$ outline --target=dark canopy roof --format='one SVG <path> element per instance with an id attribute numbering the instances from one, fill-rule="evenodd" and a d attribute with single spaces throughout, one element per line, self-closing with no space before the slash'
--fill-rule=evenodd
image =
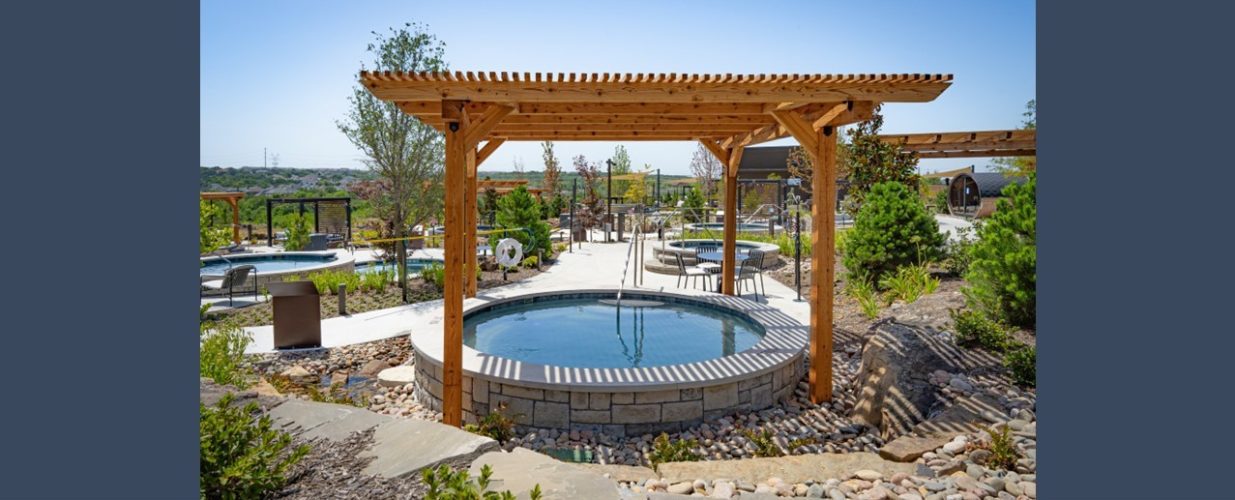
<path id="1" fill-rule="evenodd" d="M 743 179 L 766 179 L 768 175 L 774 173 L 786 179 L 792 177 L 787 171 L 787 161 L 790 151 L 800 146 L 779 146 L 749 147 L 745 149 L 738 171 L 738 178 Z"/>
<path id="2" fill-rule="evenodd" d="M 972 179 L 978 187 L 979 196 L 984 197 L 999 197 L 1004 187 L 1010 184 L 1024 182 L 1026 178 L 1020 177 L 1009 177 L 997 172 L 976 172 L 960 174 L 953 179 L 952 183 L 961 182 L 967 177 Z"/>

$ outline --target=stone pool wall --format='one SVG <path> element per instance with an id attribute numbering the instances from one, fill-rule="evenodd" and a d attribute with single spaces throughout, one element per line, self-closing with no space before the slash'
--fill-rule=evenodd
<path id="1" fill-rule="evenodd" d="M 765 370 L 737 376 L 711 383 L 650 390 L 638 390 L 615 388 L 564 389 L 559 390 L 515 384 L 465 372 L 463 378 L 463 409 L 465 422 L 473 422 L 504 402 L 507 406 L 506 413 L 520 426 L 600 432 L 613 436 L 625 436 L 664 432 L 677 432 L 706 420 L 711 420 L 739 410 L 760 410 L 789 398 L 806 372 L 803 353 L 799 352 L 784 363 Z M 442 403 L 442 366 L 417 352 L 415 358 L 416 373 L 415 394 L 419 403 L 440 412 Z"/>

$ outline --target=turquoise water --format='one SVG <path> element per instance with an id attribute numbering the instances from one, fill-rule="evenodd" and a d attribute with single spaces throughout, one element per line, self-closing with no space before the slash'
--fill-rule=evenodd
<path id="1" fill-rule="evenodd" d="M 393 273 L 397 273 L 397 266 L 392 262 L 368 262 L 364 263 L 356 264 L 356 271 L 361 273 L 378 272 L 383 272 L 388 270 Z M 410 258 L 407 261 L 408 274 L 416 274 L 433 263 L 441 263 L 441 261 L 432 259 Z"/>
<path id="2" fill-rule="evenodd" d="M 610 368 L 651 367 L 703 361 L 740 352 L 757 344 L 765 332 L 760 325 L 726 312 L 695 305 L 670 302 L 648 307 L 615 306 L 602 303 L 597 299 L 555 299 L 482 311 L 464 319 L 464 344 L 482 352 L 525 362 L 573 367 Z"/>
<path id="3" fill-rule="evenodd" d="M 284 255 L 275 254 L 271 255 L 237 256 L 227 257 L 227 261 L 221 260 L 211 260 L 200 268 L 200 275 L 222 275 L 231 267 L 241 265 L 253 265 L 259 274 L 271 272 L 288 271 L 297 269 L 322 265 L 337 259 L 334 255 L 319 256 L 315 255 Z"/>

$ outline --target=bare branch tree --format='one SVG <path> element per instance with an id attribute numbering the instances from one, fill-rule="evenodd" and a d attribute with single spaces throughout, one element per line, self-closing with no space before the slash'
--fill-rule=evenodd
<path id="1" fill-rule="evenodd" d="M 705 199 L 711 199 L 714 193 L 715 187 L 715 179 L 719 177 L 723 170 L 720 162 L 706 147 L 701 144 L 697 144 L 697 148 L 692 157 L 690 165 L 692 174 L 699 183 Z"/>

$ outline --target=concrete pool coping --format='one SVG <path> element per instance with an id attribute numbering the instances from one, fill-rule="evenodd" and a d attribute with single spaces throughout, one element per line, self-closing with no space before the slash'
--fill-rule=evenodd
<path id="1" fill-rule="evenodd" d="M 308 256 L 315 257 L 334 257 L 333 260 L 325 261 L 321 264 L 299 268 L 277 271 L 258 271 L 258 276 L 264 283 L 275 277 L 281 278 L 290 275 L 306 275 L 314 272 L 346 268 L 350 270 L 354 268 L 356 257 L 345 252 L 327 251 L 320 251 L 257 252 L 240 254 L 233 254 L 229 256 L 217 256 L 201 257 L 199 261 L 205 264 L 218 261 L 231 262 L 237 265 L 245 265 L 244 261 L 252 259 L 266 259 L 286 257 Z M 199 274 L 203 280 L 224 278 L 224 274 Z"/>
<path id="2" fill-rule="evenodd" d="M 772 372 L 802 356 L 809 341 L 808 327 L 776 308 L 769 305 L 731 296 L 699 296 L 638 289 L 629 291 L 632 296 L 672 298 L 676 302 L 698 303 L 737 312 L 763 327 L 765 331 L 764 337 L 752 347 L 734 354 L 698 362 L 651 367 L 629 368 L 581 368 L 523 362 L 481 352 L 464 345 L 462 358 L 464 374 L 494 382 L 548 390 L 599 392 L 639 392 L 694 388 L 740 381 Z M 538 292 L 516 295 L 496 300 L 466 299 L 464 305 L 464 316 L 495 305 L 529 298 L 579 294 L 616 294 L 617 288 L 593 288 Z M 443 349 L 443 335 L 431 328 L 409 335 L 415 352 L 440 369 Z"/>

